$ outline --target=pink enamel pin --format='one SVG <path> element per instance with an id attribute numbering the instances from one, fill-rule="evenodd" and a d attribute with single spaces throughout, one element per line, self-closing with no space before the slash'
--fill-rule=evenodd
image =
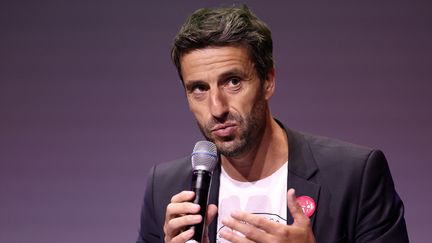
<path id="1" fill-rule="evenodd" d="M 302 209 L 303 213 L 308 217 L 310 218 L 314 213 L 316 208 L 316 204 L 314 200 L 311 197 L 307 196 L 299 196 L 301 197 L 297 197 L 297 202 Z"/>

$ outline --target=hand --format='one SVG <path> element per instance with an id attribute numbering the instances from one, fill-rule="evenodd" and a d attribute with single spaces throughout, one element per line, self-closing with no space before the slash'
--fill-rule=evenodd
<path id="1" fill-rule="evenodd" d="M 229 230 L 219 232 L 221 237 L 233 243 L 244 242 L 271 242 L 280 243 L 284 242 L 307 243 L 314 243 L 315 239 L 310 224 L 310 220 L 303 212 L 301 208 L 296 201 L 296 198 L 294 189 L 289 189 L 287 195 L 287 201 L 289 210 L 294 220 L 293 225 L 286 225 L 269 220 L 260 216 L 244 212 L 233 212 L 231 215 L 232 218 L 226 218 L 222 220 L 222 223 L 233 230 L 242 233 L 244 237 Z"/>
<path id="2" fill-rule="evenodd" d="M 191 202 L 194 199 L 195 193 L 191 191 L 183 191 L 171 197 L 171 203 L 167 205 L 164 227 L 164 231 L 165 237 L 164 239 L 166 243 L 183 243 L 188 240 L 191 239 L 194 233 L 193 229 L 189 229 L 185 231 L 186 227 L 190 225 L 198 224 L 203 220 L 201 215 L 198 214 L 200 206 Z M 217 206 L 212 204 L 208 205 L 207 212 L 207 220 L 205 228 L 205 239 L 208 243 L 208 235 L 207 230 L 208 226 L 214 218 L 217 212 Z"/>

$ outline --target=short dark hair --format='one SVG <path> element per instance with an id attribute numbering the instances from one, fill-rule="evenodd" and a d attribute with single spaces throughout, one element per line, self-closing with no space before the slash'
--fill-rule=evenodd
<path id="1" fill-rule="evenodd" d="M 273 48 L 271 32 L 265 23 L 256 17 L 245 4 L 239 7 L 231 7 L 210 9 L 206 8 L 200 9 L 194 12 L 186 21 L 175 38 L 171 51 L 171 57 L 176 67 L 181 80 L 183 80 L 180 61 L 183 55 L 195 50 L 213 46 L 230 46 L 241 45 L 247 47 L 250 57 L 254 63 L 258 75 L 261 81 L 267 79 L 267 74 L 274 66 L 272 53 Z"/>

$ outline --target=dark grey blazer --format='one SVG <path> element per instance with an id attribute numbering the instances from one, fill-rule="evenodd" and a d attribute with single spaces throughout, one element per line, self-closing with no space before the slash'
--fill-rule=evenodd
<path id="1" fill-rule="evenodd" d="M 391 243 L 408 242 L 408 237 L 404 217 L 404 209 L 403 204 L 396 192 L 394 186 L 387 162 L 382 152 L 328 138 L 315 136 L 302 133 L 289 129 L 285 129 L 288 135 L 289 150 L 288 175 L 288 188 L 295 188 L 297 196 L 306 195 L 311 197 L 315 200 L 317 207 L 315 213 L 310 217 L 315 237 L 318 243 L 335 242 L 387 242 Z M 153 243 L 162 242 L 164 238 L 163 227 L 166 207 L 169 203 L 171 197 L 181 191 L 190 189 L 192 165 L 189 156 L 172 162 L 154 166 L 148 176 L 141 218 L 141 225 L 137 243 L 149 242 Z M 218 198 L 220 166 L 214 171 L 209 199 L 211 203 L 218 205 Z M 216 227 L 217 218 L 211 223 L 209 231 L 210 241 L 214 243 L 216 239 Z M 287 219 L 290 225 L 293 221 L 288 209 Z"/>

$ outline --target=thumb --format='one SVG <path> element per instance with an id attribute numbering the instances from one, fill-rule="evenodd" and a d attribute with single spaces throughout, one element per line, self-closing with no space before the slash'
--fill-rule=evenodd
<path id="1" fill-rule="evenodd" d="M 289 210 L 294 220 L 294 222 L 293 224 L 303 225 L 307 225 L 309 220 L 309 219 L 304 213 L 302 209 L 298 203 L 296 199 L 295 190 L 292 188 L 288 190 L 287 195 L 287 201 Z"/>
<path id="2" fill-rule="evenodd" d="M 218 210 L 217 206 L 213 204 L 209 204 L 207 208 L 206 216 L 207 218 L 206 222 L 206 226 L 208 226 L 214 219 L 218 211 Z"/>

